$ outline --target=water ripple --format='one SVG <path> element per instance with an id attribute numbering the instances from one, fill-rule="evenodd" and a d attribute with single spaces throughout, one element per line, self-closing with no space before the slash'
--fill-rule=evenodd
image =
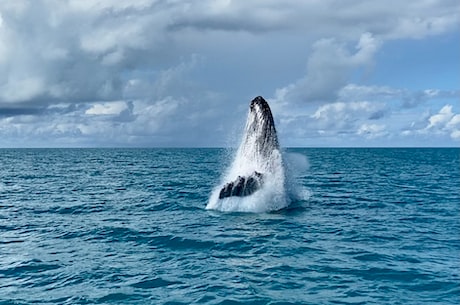
<path id="1" fill-rule="evenodd" d="M 298 149 L 293 151 L 308 157 L 311 168 L 297 178 L 310 194 L 307 200 L 300 200 L 287 209 L 273 213 L 223 213 L 205 210 L 209 195 L 230 159 L 228 151 L 216 149 L 60 149 L 54 150 L 0 150 L 0 304 L 289 304 L 460 304 L 460 298 L 460 240 L 458 234 L 460 230 L 458 181 L 460 177 L 460 155 L 458 149 Z"/>

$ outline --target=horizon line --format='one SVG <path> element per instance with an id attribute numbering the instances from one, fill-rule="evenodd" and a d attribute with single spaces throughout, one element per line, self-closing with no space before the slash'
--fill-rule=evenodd
<path id="1" fill-rule="evenodd" d="M 0 147 L 1 150 L 6 149 L 236 149 L 239 147 L 233 146 L 32 146 L 28 147 L 24 146 L 20 147 L 15 147 Z M 391 149 L 400 148 L 425 148 L 429 149 L 436 148 L 460 148 L 460 146 L 286 146 L 281 148 L 281 150 L 286 149 L 350 149 L 354 148 L 361 149 L 387 148 Z"/>

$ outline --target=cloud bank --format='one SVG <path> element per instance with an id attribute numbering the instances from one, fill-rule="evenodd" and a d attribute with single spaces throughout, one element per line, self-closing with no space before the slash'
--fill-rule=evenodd
<path id="1" fill-rule="evenodd" d="M 428 45 L 440 37 L 451 37 L 459 34 L 460 6 L 457 1 L 392 1 L 383 3 L 364 1 L 178 1 L 145 0 L 125 1 L 98 1 L 19 0 L 0 2 L 0 146 L 224 146 L 232 144 L 231 137 L 244 118 L 248 103 L 255 95 L 264 95 L 272 103 L 282 143 L 289 146 L 339 146 L 422 145 L 427 137 L 436 137 L 435 145 L 459 145 L 459 87 L 435 88 L 421 75 L 413 75 L 423 87 L 414 89 L 411 82 L 395 87 L 388 78 L 372 83 L 372 75 L 377 75 L 386 62 L 378 57 L 386 51 L 386 45 L 407 41 L 426 41 Z M 453 58 L 439 58 L 433 53 L 433 61 L 449 60 L 458 66 L 460 60 Z M 409 51 L 400 48 L 402 55 Z"/>

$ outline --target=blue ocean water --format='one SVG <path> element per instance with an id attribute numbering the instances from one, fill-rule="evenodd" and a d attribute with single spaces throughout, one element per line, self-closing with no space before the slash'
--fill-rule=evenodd
<path id="1" fill-rule="evenodd" d="M 211 192 L 231 160 L 231 152 L 221 149 L 0 149 L 0 304 L 460 304 L 460 149 L 304 149 L 288 149 L 286 153 L 306 156 L 309 164 L 296 178 L 299 186 L 308 191 L 309 196 L 280 211 L 265 213 L 227 213 L 205 209 Z"/>

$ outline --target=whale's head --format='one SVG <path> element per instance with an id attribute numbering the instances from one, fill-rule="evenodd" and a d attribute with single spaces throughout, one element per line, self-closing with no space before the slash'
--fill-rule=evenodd
<path id="1" fill-rule="evenodd" d="M 269 156 L 274 149 L 279 149 L 279 145 L 272 113 L 268 104 L 260 95 L 251 101 L 250 108 L 246 125 L 246 135 L 243 143 L 244 147 L 249 148 L 254 151 L 258 152 L 262 156 Z"/>

